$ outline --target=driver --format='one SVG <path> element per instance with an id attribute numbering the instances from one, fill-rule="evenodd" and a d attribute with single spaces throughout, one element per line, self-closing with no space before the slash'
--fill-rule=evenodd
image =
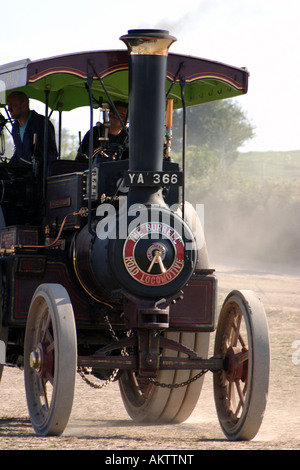
<path id="1" fill-rule="evenodd" d="M 15 147 L 14 153 L 10 160 L 12 164 L 27 164 L 32 165 L 34 156 L 38 160 L 43 159 L 44 149 L 44 127 L 45 117 L 30 109 L 29 104 L 29 100 L 26 94 L 22 92 L 17 91 L 12 93 L 8 96 L 6 101 L 10 115 L 14 122 L 12 128 L 12 135 Z M 49 121 L 48 136 L 48 165 L 57 158 L 57 149 L 55 139 L 55 133 L 53 125 Z"/>
<path id="2" fill-rule="evenodd" d="M 104 124 L 99 122 L 96 126 L 93 127 L 93 154 L 96 149 L 105 152 L 102 154 L 112 159 L 124 159 L 128 158 L 128 148 L 126 151 L 128 134 L 127 133 L 114 110 L 110 108 L 109 115 L 109 119 L 108 142 L 103 141 L 105 126 Z M 85 135 L 79 148 L 77 153 L 76 160 L 88 158 L 89 152 L 89 140 L 90 130 Z M 114 104 L 124 125 L 127 125 L 128 113 L 128 104 L 117 100 Z"/>

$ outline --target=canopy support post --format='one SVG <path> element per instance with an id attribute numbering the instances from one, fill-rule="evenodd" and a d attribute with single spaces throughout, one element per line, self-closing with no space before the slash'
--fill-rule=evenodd
<path id="1" fill-rule="evenodd" d="M 43 159 L 43 209 L 45 213 L 46 207 L 45 208 L 46 197 L 47 178 L 48 160 L 48 135 L 49 125 L 48 108 L 49 90 L 45 90 L 45 110 L 44 131 L 44 138 Z"/>
<path id="2" fill-rule="evenodd" d="M 186 117 L 186 108 L 185 97 L 184 92 L 185 82 L 182 78 L 180 81 L 181 92 L 181 96 L 183 109 L 183 126 L 182 130 L 183 134 L 182 149 L 182 169 L 184 177 L 183 176 L 182 189 L 182 217 L 184 221 L 185 213 L 185 178 L 186 156 L 186 130 L 187 126 Z"/>
<path id="3" fill-rule="evenodd" d="M 62 133 L 62 113 L 63 112 L 59 111 L 59 117 L 58 128 L 59 136 L 58 153 L 58 159 L 61 159 L 61 151 Z"/>
<path id="4" fill-rule="evenodd" d="M 91 227 L 92 213 L 92 200 L 91 196 L 92 186 L 92 165 L 93 143 L 93 103 L 92 92 L 93 74 L 89 74 L 87 82 L 88 82 L 89 106 L 90 104 L 90 121 L 89 144 L 89 163 L 88 186 L 88 229 L 90 234 L 94 236 L 94 232 Z"/>

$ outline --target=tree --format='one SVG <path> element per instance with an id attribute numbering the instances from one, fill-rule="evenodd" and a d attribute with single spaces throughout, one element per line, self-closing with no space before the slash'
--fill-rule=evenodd
<path id="1" fill-rule="evenodd" d="M 236 101 L 230 100 L 222 100 L 187 108 L 187 145 L 200 146 L 205 146 L 216 154 L 223 168 L 227 167 L 238 157 L 238 149 L 248 140 L 254 136 L 254 129 L 239 105 Z M 173 127 L 173 145 L 175 152 L 179 150 L 178 144 L 181 144 L 182 139 L 181 135 L 182 131 L 182 110 L 174 112 Z"/>
<path id="2" fill-rule="evenodd" d="M 195 194 L 204 194 L 209 191 L 218 174 L 218 171 L 220 164 L 219 160 L 214 151 L 210 151 L 206 145 L 200 146 L 188 145 L 186 151 L 186 160 L 185 164 L 186 176 L 186 180 L 187 184 L 186 189 L 187 196 L 189 200 L 194 200 Z M 172 154 L 172 159 L 180 164 L 181 164 L 181 153 L 176 154 Z"/>
<path id="3" fill-rule="evenodd" d="M 62 127 L 61 136 L 61 158 L 73 160 L 76 156 L 79 144 L 76 135 L 72 134 L 69 129 L 63 128 Z M 58 136 L 58 132 L 57 130 L 57 134 Z"/>

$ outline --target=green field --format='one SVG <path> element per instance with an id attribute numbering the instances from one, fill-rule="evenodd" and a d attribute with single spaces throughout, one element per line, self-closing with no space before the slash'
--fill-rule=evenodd
<path id="1" fill-rule="evenodd" d="M 240 153 L 238 159 L 231 168 L 239 174 L 253 178 L 254 178 L 258 181 L 263 181 L 267 179 L 285 179 L 289 180 L 291 179 L 295 180 L 300 178 L 300 150 L 295 151 L 283 152 L 256 152 Z"/>
<path id="2" fill-rule="evenodd" d="M 225 171 L 215 172 L 211 177 L 209 184 L 202 183 L 201 179 L 188 185 L 188 196 L 193 203 L 204 202 L 205 210 L 205 231 L 210 253 L 217 259 L 228 258 L 233 261 L 244 258 L 254 260 L 282 263 L 300 264 L 300 150 L 289 152 L 258 152 L 240 153 L 238 159 Z"/>

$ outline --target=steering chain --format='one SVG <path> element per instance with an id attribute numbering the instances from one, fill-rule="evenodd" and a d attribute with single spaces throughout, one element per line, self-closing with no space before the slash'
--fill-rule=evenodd
<path id="1" fill-rule="evenodd" d="M 174 389 L 190 385 L 192 383 L 200 378 L 210 370 L 208 369 L 203 369 L 196 375 L 187 380 L 180 383 L 170 384 L 163 383 L 151 378 L 148 378 L 148 381 L 154 385 L 163 388 Z M 114 380 L 118 373 L 120 369 L 114 369 L 112 373 L 108 379 L 102 384 L 97 384 L 91 381 L 87 378 L 83 368 L 79 368 L 78 372 L 80 376 L 87 384 L 96 389 L 100 389 L 104 388 L 110 384 Z M 112 326 L 107 314 L 102 314 L 107 327 L 113 339 L 117 341 L 119 340 Z M 125 355 L 129 355 L 123 348 L 120 354 Z M 127 334 L 128 335 L 130 334 L 130 330 Z"/>
<path id="2" fill-rule="evenodd" d="M 148 379 L 153 385 L 158 386 L 163 388 L 174 389 L 186 386 L 197 380 L 203 376 L 203 375 L 209 371 L 209 369 L 204 369 L 201 371 L 195 376 L 185 381 L 180 383 L 170 384 L 162 383 L 151 378 Z"/>
<path id="3" fill-rule="evenodd" d="M 109 377 L 104 383 L 100 384 L 93 382 L 87 378 L 87 374 L 84 372 L 84 368 L 80 367 L 77 372 L 80 376 L 87 384 L 93 388 L 97 389 L 101 389 L 104 388 L 112 383 L 116 377 L 119 371 L 119 369 L 114 369 L 110 376 Z M 120 341 L 119 340 L 112 326 L 107 314 L 103 314 L 103 316 L 104 320 L 112 338 L 116 341 Z M 128 354 L 125 349 L 122 349 L 121 352 L 122 355 L 128 355 Z M 128 330 L 127 335 L 131 334 Z"/>

